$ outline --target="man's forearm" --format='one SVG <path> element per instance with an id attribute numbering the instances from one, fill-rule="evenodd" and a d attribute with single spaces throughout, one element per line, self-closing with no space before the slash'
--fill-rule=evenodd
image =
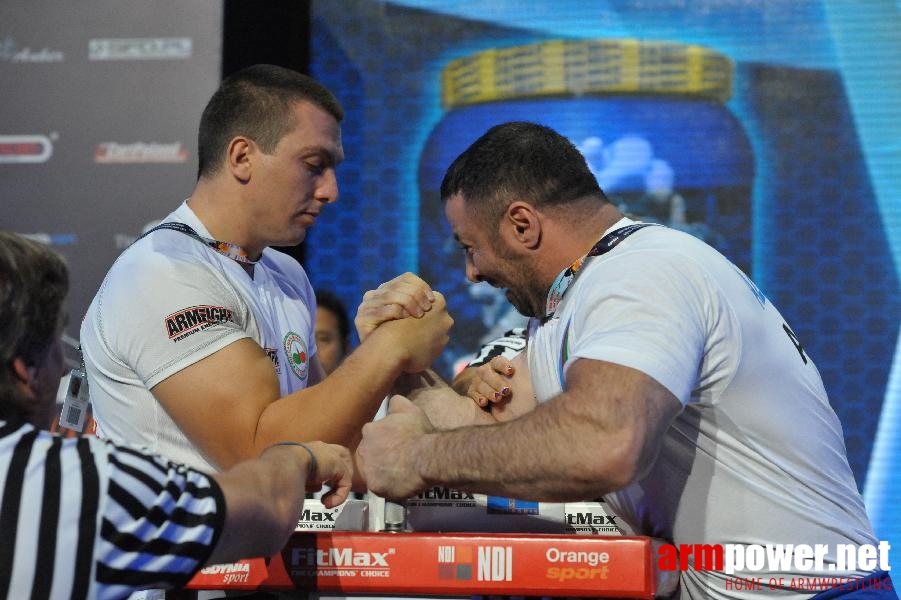
<path id="1" fill-rule="evenodd" d="M 469 398 L 458 394 L 433 371 L 429 370 L 415 374 L 406 374 L 398 378 L 395 383 L 394 392 L 406 396 L 425 412 L 431 422 L 437 429 L 444 430 L 473 425 L 492 424 L 496 422 L 489 412 L 482 410 Z"/>
<path id="2" fill-rule="evenodd" d="M 242 462 L 231 469 L 213 476 L 219 484 L 226 501 L 226 520 L 222 534 L 210 559 L 211 563 L 230 561 L 253 556 L 268 556 L 280 550 L 295 527 L 304 501 L 306 479 L 309 468 L 305 453 L 300 450 L 282 447 L 268 450 L 258 458 Z"/>
<path id="3" fill-rule="evenodd" d="M 618 468 L 616 463 L 607 460 L 608 446 L 597 436 L 591 423 L 580 416 L 559 411 L 556 406 L 544 406 L 517 420 L 485 427 L 468 427 L 447 431 L 439 431 L 422 436 L 415 449 L 417 476 L 429 485 L 443 485 L 476 493 L 550 502 L 576 501 L 599 496 L 621 486 L 613 474 Z"/>
<path id="4" fill-rule="evenodd" d="M 367 341 L 367 347 L 362 346 L 344 360 L 334 372 L 316 385 L 283 397 L 265 408 L 259 422 L 256 439 L 257 452 L 277 441 L 286 439 L 301 440 L 317 439 L 346 446 L 352 449 L 358 444 L 362 426 L 373 418 L 395 379 L 401 374 L 400 364 L 377 345 Z"/>

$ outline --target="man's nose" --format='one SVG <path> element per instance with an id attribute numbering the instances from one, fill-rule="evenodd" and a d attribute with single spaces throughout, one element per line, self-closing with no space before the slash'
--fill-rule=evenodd
<path id="1" fill-rule="evenodd" d="M 467 255 L 465 262 L 465 268 L 466 276 L 469 281 L 473 283 L 477 283 L 481 281 L 481 277 L 471 258 Z"/>
<path id="2" fill-rule="evenodd" d="M 337 201 L 339 196 L 339 190 L 335 169 L 328 169 L 321 175 L 321 180 L 316 190 L 316 199 L 326 204 L 332 203 Z"/>

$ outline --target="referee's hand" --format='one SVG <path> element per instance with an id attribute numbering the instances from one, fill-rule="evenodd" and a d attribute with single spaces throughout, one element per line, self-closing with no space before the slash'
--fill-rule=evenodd
<path id="1" fill-rule="evenodd" d="M 315 471 L 309 473 L 306 484 L 306 489 L 310 491 L 318 491 L 324 486 L 331 488 L 320 498 L 323 505 L 330 508 L 340 505 L 346 500 L 351 490 L 353 471 L 353 461 L 350 451 L 344 446 L 317 441 L 305 443 L 313 452 L 316 460 Z"/>

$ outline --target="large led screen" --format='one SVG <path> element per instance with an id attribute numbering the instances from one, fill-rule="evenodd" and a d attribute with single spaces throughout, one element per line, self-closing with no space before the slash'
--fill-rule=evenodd
<path id="1" fill-rule="evenodd" d="M 582 149 L 603 188 L 626 212 L 688 231 L 714 245 L 741 267 L 778 306 L 818 366 L 844 427 L 850 461 L 881 536 L 899 535 L 901 519 L 894 517 L 891 499 L 898 499 L 893 462 L 901 457 L 901 397 L 893 370 L 901 315 L 898 272 L 901 256 L 901 147 L 901 107 L 898 3 L 806 0 L 586 1 L 476 1 L 468 2 L 350 0 L 313 2 L 312 73 L 336 91 L 349 113 L 343 127 L 347 163 L 340 169 L 341 201 L 324 215 L 308 239 L 307 262 L 314 284 L 336 290 L 352 304 L 367 290 L 404 271 L 415 271 L 448 297 L 455 323 L 451 343 L 437 367 L 450 376 L 487 339 L 523 320 L 492 287 L 465 281 L 462 255 L 451 239 L 437 190 L 445 169 L 458 153 L 493 124 L 511 120 L 539 121 L 560 130 Z"/>

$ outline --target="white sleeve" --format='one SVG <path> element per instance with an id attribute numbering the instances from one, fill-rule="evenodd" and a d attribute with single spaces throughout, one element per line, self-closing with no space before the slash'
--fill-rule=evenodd
<path id="1" fill-rule="evenodd" d="M 662 253 L 644 252 L 608 258 L 591 271 L 592 281 L 602 281 L 604 285 L 587 285 L 587 280 L 579 286 L 576 311 L 570 324 L 568 358 L 564 370 L 576 357 L 606 361 L 630 367 L 645 373 L 670 390 L 684 405 L 688 402 L 697 378 L 699 365 L 704 351 L 706 333 L 705 315 L 709 309 L 712 296 L 707 294 L 708 282 L 699 267 L 685 260 L 681 263 Z"/>
<path id="2" fill-rule="evenodd" d="M 149 389 L 167 377 L 236 341 L 249 336 L 248 330 L 252 321 L 249 309 L 217 265 L 204 262 L 189 254 L 174 257 L 156 253 L 122 257 L 113 267 L 98 294 L 96 319 L 101 339 L 113 359 L 126 364 Z"/>

